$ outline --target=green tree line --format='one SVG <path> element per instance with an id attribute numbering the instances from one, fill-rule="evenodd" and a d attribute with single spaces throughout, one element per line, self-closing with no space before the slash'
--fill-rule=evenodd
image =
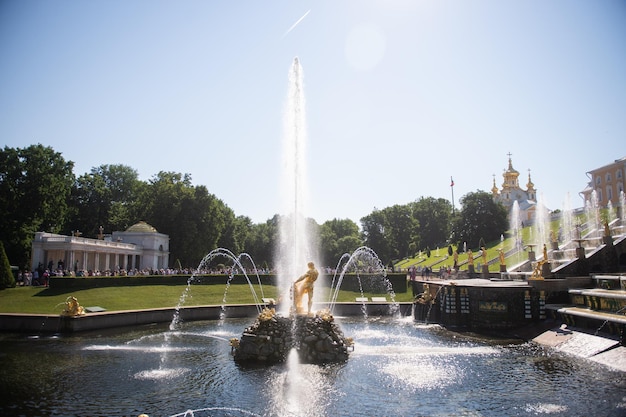
<path id="1" fill-rule="evenodd" d="M 24 268 L 29 265 L 31 242 L 35 233 L 39 231 L 95 238 L 101 233 L 124 230 L 142 219 L 170 237 L 170 263 L 194 268 L 208 252 L 218 247 L 228 248 L 235 253 L 245 252 L 251 255 L 258 266 L 272 266 L 280 219 L 278 214 L 262 223 L 254 223 L 249 217 L 238 215 L 203 185 L 194 185 L 190 174 L 160 171 L 147 181 L 139 180 L 137 170 L 125 165 L 102 165 L 76 177 L 73 171 L 74 163 L 63 158 L 62 154 L 49 147 L 39 144 L 21 148 L 4 147 L 0 152 L 0 236 L 10 263 Z M 320 248 L 323 264 L 332 266 L 344 255 L 364 244 L 374 250 L 385 263 L 407 256 L 414 256 L 415 251 L 463 242 L 474 248 L 480 239 L 495 240 L 507 229 L 505 208 L 493 202 L 489 194 L 479 191 L 465 196 L 460 200 L 463 208 L 454 215 L 449 200 L 422 197 L 411 203 L 375 210 L 360 220 L 361 227 L 349 219 L 334 219 L 319 225 L 313 219 L 309 220 Z"/>

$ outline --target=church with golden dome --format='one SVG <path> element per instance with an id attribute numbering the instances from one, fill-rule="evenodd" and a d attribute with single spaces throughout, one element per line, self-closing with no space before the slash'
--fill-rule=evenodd
<path id="1" fill-rule="evenodd" d="M 537 192 L 531 178 L 529 169 L 528 180 L 526 185 L 526 189 L 521 188 L 519 184 L 519 172 L 513 168 L 510 152 L 508 155 L 508 167 L 503 173 L 503 182 L 500 189 L 496 185 L 495 174 L 493 180 L 493 185 L 491 190 L 494 201 L 499 203 L 506 207 L 510 214 L 513 204 L 517 201 L 520 211 L 520 218 L 524 221 L 532 221 L 535 217 L 537 202 Z"/>

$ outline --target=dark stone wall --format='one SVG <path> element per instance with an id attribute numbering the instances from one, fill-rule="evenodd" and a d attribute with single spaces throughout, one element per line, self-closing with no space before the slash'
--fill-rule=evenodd
<path id="1" fill-rule="evenodd" d="M 126 276 L 104 277 L 54 277 L 50 279 L 50 287 L 56 289 L 63 289 L 67 288 L 78 289 L 117 286 L 169 285 L 186 285 L 189 279 L 190 275 L 153 275 L 151 276 Z M 360 275 L 364 292 L 386 292 L 386 286 L 379 275 Z M 200 275 L 193 278 L 193 285 L 226 285 L 229 276 L 222 274 L 214 275 Z M 387 278 L 395 292 L 407 292 L 406 274 L 389 274 Z M 358 292 L 360 287 L 356 275 L 349 274 L 343 277 L 341 289 Z M 262 285 L 274 285 L 277 279 L 276 275 L 271 274 L 259 275 Z M 332 275 L 321 275 L 318 279 L 318 285 L 327 287 L 331 285 Z M 233 276 L 231 283 L 236 284 L 245 284 L 247 281 L 244 274 L 238 274 Z M 254 285 L 258 283 L 256 274 L 247 276 Z"/>

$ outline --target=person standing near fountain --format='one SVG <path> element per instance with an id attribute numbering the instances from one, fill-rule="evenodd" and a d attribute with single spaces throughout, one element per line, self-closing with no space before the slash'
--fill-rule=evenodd
<path id="1" fill-rule="evenodd" d="M 313 262 L 309 262 L 307 272 L 298 278 L 293 284 L 294 304 L 296 314 L 303 314 L 304 310 L 302 304 L 302 298 L 305 293 L 308 297 L 308 313 L 310 315 L 313 301 L 314 283 L 318 279 L 319 273 L 315 267 Z"/>

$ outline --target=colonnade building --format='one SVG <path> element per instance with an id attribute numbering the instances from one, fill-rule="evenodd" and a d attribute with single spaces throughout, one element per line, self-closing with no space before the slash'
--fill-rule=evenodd
<path id="1" fill-rule="evenodd" d="M 92 272 L 96 271 L 113 273 L 121 271 L 142 270 L 156 270 L 167 268 L 169 264 L 169 236 L 158 232 L 154 227 L 142 221 L 133 225 L 124 231 L 117 231 L 105 236 L 101 234 L 98 239 L 86 238 L 78 236 L 69 236 L 43 232 L 37 232 L 32 243 L 31 270 L 41 268 L 55 270 Z"/>

